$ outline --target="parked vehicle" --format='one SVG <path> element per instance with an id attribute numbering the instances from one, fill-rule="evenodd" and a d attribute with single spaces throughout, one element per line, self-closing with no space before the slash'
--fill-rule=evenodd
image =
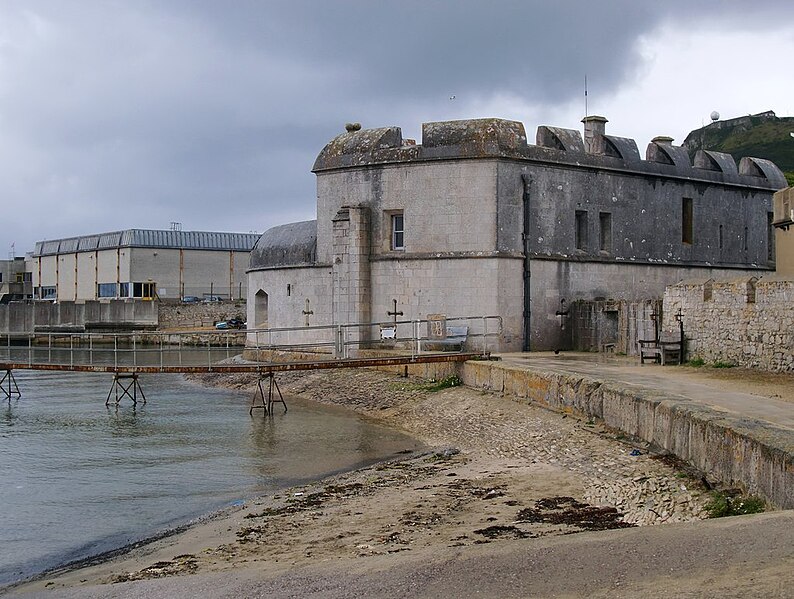
<path id="1" fill-rule="evenodd" d="M 196 296 L 184 296 L 182 299 L 182 303 L 198 303 L 201 299 Z"/>
<path id="2" fill-rule="evenodd" d="M 234 318 L 224 321 L 216 322 L 215 327 L 217 329 L 223 330 L 230 329 L 242 329 L 246 327 L 246 323 L 239 319 Z"/>
<path id="3" fill-rule="evenodd" d="M 223 297 L 219 295 L 205 295 L 203 301 L 204 303 L 208 303 L 219 302 L 223 301 Z"/>

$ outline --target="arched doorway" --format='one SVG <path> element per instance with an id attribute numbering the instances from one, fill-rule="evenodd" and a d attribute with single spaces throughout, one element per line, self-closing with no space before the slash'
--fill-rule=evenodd
<path id="1" fill-rule="evenodd" d="M 254 309 L 255 325 L 256 328 L 266 328 L 268 325 L 268 294 L 263 290 L 261 289 L 256 292 L 255 297 Z"/>

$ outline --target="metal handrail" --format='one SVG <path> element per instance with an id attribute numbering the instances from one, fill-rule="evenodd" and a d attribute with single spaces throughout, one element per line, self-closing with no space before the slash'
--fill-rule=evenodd
<path id="1" fill-rule="evenodd" d="M 47 333 L 43 343 L 35 343 L 35 335 L 27 335 L 26 348 L 12 344 L 12 333 L 4 333 L 6 343 L 0 346 L 0 362 L 18 362 L 22 355 L 17 350 L 25 351 L 27 365 L 44 364 L 74 367 L 113 364 L 113 368 L 161 367 L 206 367 L 209 371 L 222 360 L 231 357 L 231 347 L 239 347 L 256 353 L 267 352 L 270 363 L 278 360 L 280 352 L 306 353 L 329 360 L 348 359 L 353 351 L 388 348 L 391 355 L 417 356 L 432 353 L 424 348 L 432 338 L 423 333 L 423 326 L 431 320 L 416 319 L 299 327 L 261 328 L 237 330 L 197 330 L 174 332 L 152 331 L 136 331 L 128 333 Z M 448 317 L 445 322 L 469 322 L 467 344 L 478 345 L 477 352 L 489 353 L 490 341 L 502 334 L 502 318 L 498 316 Z M 385 325 L 395 328 L 395 337 L 387 343 L 375 332 Z"/>

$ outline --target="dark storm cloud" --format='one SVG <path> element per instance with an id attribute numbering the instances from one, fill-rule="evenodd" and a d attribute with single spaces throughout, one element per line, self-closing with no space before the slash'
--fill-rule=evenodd
<path id="1" fill-rule="evenodd" d="M 15 239 L 18 252 L 31 249 L 34 240 L 129 227 L 166 227 L 171 220 L 193 229 L 260 230 L 283 221 L 313 217 L 315 181 L 309 171 L 318 150 L 351 119 L 372 126 L 395 124 L 416 128 L 423 119 L 448 118 L 449 95 L 456 94 L 456 112 L 471 116 L 504 116 L 466 113 L 475 102 L 503 95 L 520 98 L 528 104 L 553 106 L 581 96 L 583 75 L 590 73 L 602 88 L 616 88 L 642 70 L 636 39 L 668 21 L 684 27 L 696 20 L 714 28 L 729 22 L 757 28 L 781 21 L 779 10 L 792 17 L 791 2 L 755 2 L 748 13 L 746 3 L 618 0 L 610 2 L 520 1 L 431 1 L 243 1 L 55 2 L 22 0 L 0 4 L 0 195 L 3 199 L 5 225 L 0 235 L 2 254 Z"/>

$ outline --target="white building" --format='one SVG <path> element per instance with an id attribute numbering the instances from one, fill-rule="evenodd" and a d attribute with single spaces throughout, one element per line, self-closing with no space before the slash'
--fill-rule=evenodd
<path id="1" fill-rule="evenodd" d="M 259 236 L 255 234 L 215 232 L 129 229 L 129 230 L 38 242 L 28 263 L 36 299 L 79 300 L 130 298 L 177 300 L 186 296 L 220 299 L 240 299 L 246 296 L 247 279 L 246 274 L 250 251 Z"/>

